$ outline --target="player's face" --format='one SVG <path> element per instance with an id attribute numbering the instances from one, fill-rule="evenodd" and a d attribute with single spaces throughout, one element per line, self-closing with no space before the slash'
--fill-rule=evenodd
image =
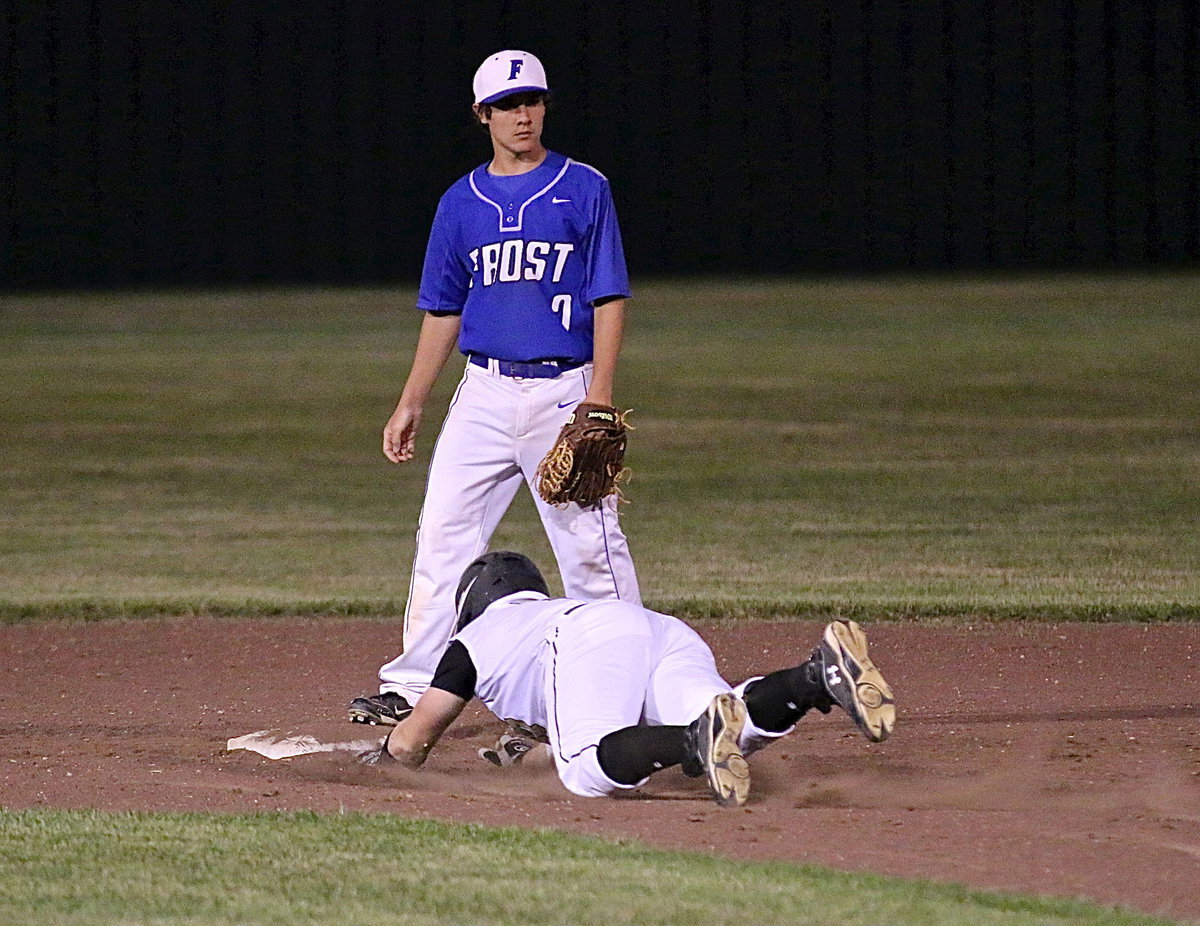
<path id="1" fill-rule="evenodd" d="M 543 127 L 546 109 L 544 96 L 536 93 L 516 94 L 491 105 L 486 111 L 480 113 L 480 119 L 488 128 L 494 144 L 512 154 L 520 156 L 540 152 Z"/>

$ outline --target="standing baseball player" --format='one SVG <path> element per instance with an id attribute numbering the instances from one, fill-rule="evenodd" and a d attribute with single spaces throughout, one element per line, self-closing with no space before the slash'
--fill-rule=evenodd
<path id="1" fill-rule="evenodd" d="M 870 741 L 883 741 L 895 726 L 895 709 L 890 687 L 868 657 L 865 633 L 852 621 L 830 622 L 810 659 L 797 666 L 747 680 L 733 689 L 718 673 L 711 650 L 694 630 L 678 619 L 627 602 L 551 599 L 540 571 L 528 558 L 513 552 L 491 552 L 473 561 L 463 573 L 456 591 L 457 632 L 441 658 L 432 682 L 411 711 L 364 760 L 373 763 L 394 759 L 413 769 L 422 765 L 432 747 L 475 695 L 500 718 L 545 730 L 560 780 L 570 792 L 583 796 L 599 796 L 641 785 L 655 771 L 680 764 L 685 774 L 706 779 L 713 797 L 722 805 L 742 805 L 750 792 L 749 754 L 789 732 L 810 708 L 827 714 L 835 704 L 846 711 Z"/>
<path id="2" fill-rule="evenodd" d="M 541 138 L 549 90 L 542 63 L 526 51 L 504 51 L 487 58 L 474 75 L 474 114 L 490 135 L 493 158 L 453 184 L 438 204 L 427 249 L 417 305 L 425 313 L 411 370 L 396 408 L 383 431 L 383 452 L 391 462 L 411 461 L 426 399 L 456 344 L 468 361 L 432 454 L 405 616 L 402 654 L 379 669 L 380 694 L 351 701 L 348 715 L 355 722 L 393 724 L 405 716 L 426 687 L 455 627 L 454 588 L 463 569 L 483 551 L 522 482 L 532 483 L 540 460 L 554 444 L 560 428 L 581 402 L 611 407 L 629 287 L 621 240 L 608 181 L 597 170 L 544 148 Z M 534 492 L 534 499 L 569 596 L 641 603 L 628 543 L 618 524 L 616 496 L 591 504 L 548 505 Z"/>

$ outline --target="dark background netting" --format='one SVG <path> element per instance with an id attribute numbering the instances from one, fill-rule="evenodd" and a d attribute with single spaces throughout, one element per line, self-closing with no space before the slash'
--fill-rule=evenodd
<path id="1" fill-rule="evenodd" d="M 2 18 L 0 285 L 6 287 L 415 282 L 435 201 L 450 182 L 489 154 L 487 140 L 469 121 L 470 77 L 483 56 L 509 46 L 539 54 L 558 96 L 544 136 L 549 146 L 595 165 L 612 180 L 633 274 L 834 273 L 1166 265 L 1193 261 L 1198 255 L 1197 14 L 1195 2 L 915 0 L 826 0 L 784 5 L 725 2 L 422 3 L 301 0 L 279 3 L 98 1 L 89 4 L 7 3 Z"/>

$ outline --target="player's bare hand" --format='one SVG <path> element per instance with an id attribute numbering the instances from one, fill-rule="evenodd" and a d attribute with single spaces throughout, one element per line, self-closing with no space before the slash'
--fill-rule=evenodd
<path id="1" fill-rule="evenodd" d="M 383 453 L 393 463 L 410 461 L 415 455 L 415 441 L 421 418 L 421 409 L 403 405 L 398 406 L 383 430 Z"/>

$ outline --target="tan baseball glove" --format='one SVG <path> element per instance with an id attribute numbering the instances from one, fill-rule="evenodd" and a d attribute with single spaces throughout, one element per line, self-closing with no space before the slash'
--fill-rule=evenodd
<path id="1" fill-rule="evenodd" d="M 541 498 L 551 505 L 561 506 L 573 501 L 586 507 L 612 494 L 622 495 L 618 483 L 626 477 L 628 471 L 623 468 L 627 431 L 631 429 L 625 420 L 628 413 L 611 406 L 589 403 L 580 403 L 562 428 L 554 445 L 539 464 L 534 483 Z"/>

